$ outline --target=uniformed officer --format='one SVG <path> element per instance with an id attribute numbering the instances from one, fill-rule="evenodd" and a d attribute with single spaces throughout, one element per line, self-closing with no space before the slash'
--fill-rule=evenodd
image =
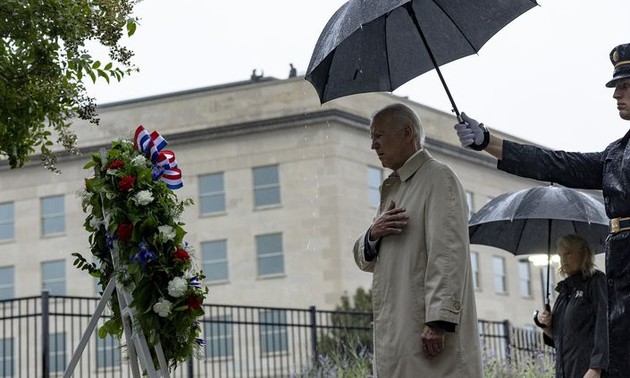
<path id="1" fill-rule="evenodd" d="M 607 377 L 630 377 L 630 314 L 626 314 L 625 310 L 630 308 L 630 149 L 628 145 L 630 130 L 621 138 L 611 143 L 601 152 L 588 153 L 555 151 L 531 145 L 521 144 L 500 138 L 490 133 L 484 125 L 462 113 L 463 122 L 456 124 L 455 129 L 462 145 L 479 151 L 483 150 L 498 159 L 497 169 L 517 175 L 543 181 L 550 181 L 573 188 L 602 190 L 607 214 L 610 219 L 610 234 L 606 243 L 606 272 L 608 280 L 609 365 L 607 371 Z M 609 55 L 614 68 L 612 79 L 606 83 L 607 87 L 614 88 L 613 96 L 620 117 L 625 120 L 630 120 L 630 44 L 622 44 L 614 48 Z"/>

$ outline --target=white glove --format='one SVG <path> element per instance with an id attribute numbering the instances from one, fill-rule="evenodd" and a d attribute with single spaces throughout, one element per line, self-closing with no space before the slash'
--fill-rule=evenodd
<path id="1" fill-rule="evenodd" d="M 464 113 L 462 111 L 461 115 L 463 122 L 455 125 L 454 127 L 456 131 L 462 147 L 468 147 L 477 150 L 482 150 L 486 147 L 489 140 L 489 133 L 483 124 L 469 117 Z"/>

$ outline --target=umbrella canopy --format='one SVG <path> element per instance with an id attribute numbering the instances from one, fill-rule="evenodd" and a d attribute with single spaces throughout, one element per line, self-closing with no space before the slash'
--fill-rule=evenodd
<path id="1" fill-rule="evenodd" d="M 493 246 L 511 252 L 516 255 L 549 253 L 551 246 L 560 237 L 569 234 L 576 234 L 586 239 L 595 253 L 603 252 L 604 243 L 609 231 L 609 220 L 606 215 L 603 200 L 574 189 L 554 186 L 538 187 L 503 194 L 491 200 L 469 219 L 469 233 L 471 243 Z"/>
<path id="2" fill-rule="evenodd" d="M 432 69 L 437 69 L 455 111 L 456 107 L 439 70 L 439 66 L 477 52 L 490 38 L 511 21 L 537 4 L 535 0 L 350 0 L 335 13 L 324 28 L 315 47 L 305 77 L 315 87 L 322 103 L 339 97 L 365 92 L 392 91 L 413 78 Z"/>
<path id="3" fill-rule="evenodd" d="M 470 244 L 479 244 L 497 247 L 518 255 L 547 253 L 548 260 L 558 238 L 568 234 L 576 234 L 586 239 L 595 253 L 603 252 L 605 240 L 609 233 L 609 220 L 606 214 L 603 200 L 577 190 L 563 187 L 549 186 L 537 187 L 503 194 L 491 200 L 472 216 L 469 222 Z M 549 266 L 547 272 L 547 304 L 549 296 Z"/>

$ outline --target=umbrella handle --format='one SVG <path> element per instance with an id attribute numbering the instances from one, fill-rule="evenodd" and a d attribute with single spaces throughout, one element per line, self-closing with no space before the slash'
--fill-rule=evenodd
<path id="1" fill-rule="evenodd" d="M 548 327 L 540 322 L 538 319 L 539 310 L 535 310 L 533 316 L 534 323 L 539 327 L 544 329 L 544 328 Z"/>
<path id="2" fill-rule="evenodd" d="M 539 310 L 535 310 L 533 316 L 534 323 L 539 327 L 544 329 L 548 327 L 544 324 L 540 323 L 540 322 L 538 319 Z M 546 303 L 545 306 L 546 310 L 549 311 L 551 310 L 549 303 Z"/>

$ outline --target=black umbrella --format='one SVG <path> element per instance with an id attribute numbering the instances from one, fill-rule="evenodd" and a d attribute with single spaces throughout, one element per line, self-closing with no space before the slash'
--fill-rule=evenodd
<path id="1" fill-rule="evenodd" d="M 488 202 L 469 220 L 469 232 L 471 244 L 483 244 L 503 249 L 517 255 L 547 253 L 547 260 L 549 264 L 553 243 L 566 234 L 576 234 L 586 239 L 595 253 L 603 252 L 605 240 L 609 232 L 609 222 L 602 199 L 574 189 L 554 186 L 538 187 L 502 194 Z M 546 305 L 549 305 L 549 265 L 547 271 Z"/>
<path id="2" fill-rule="evenodd" d="M 316 44 L 305 77 L 317 90 L 321 103 L 340 97 L 364 92 L 392 91 L 413 78 L 435 68 L 451 102 L 454 111 L 459 119 L 459 113 L 438 66 L 475 53 L 495 34 L 518 16 L 537 5 L 536 0 L 350 0 L 335 13 L 324 28 Z"/>

